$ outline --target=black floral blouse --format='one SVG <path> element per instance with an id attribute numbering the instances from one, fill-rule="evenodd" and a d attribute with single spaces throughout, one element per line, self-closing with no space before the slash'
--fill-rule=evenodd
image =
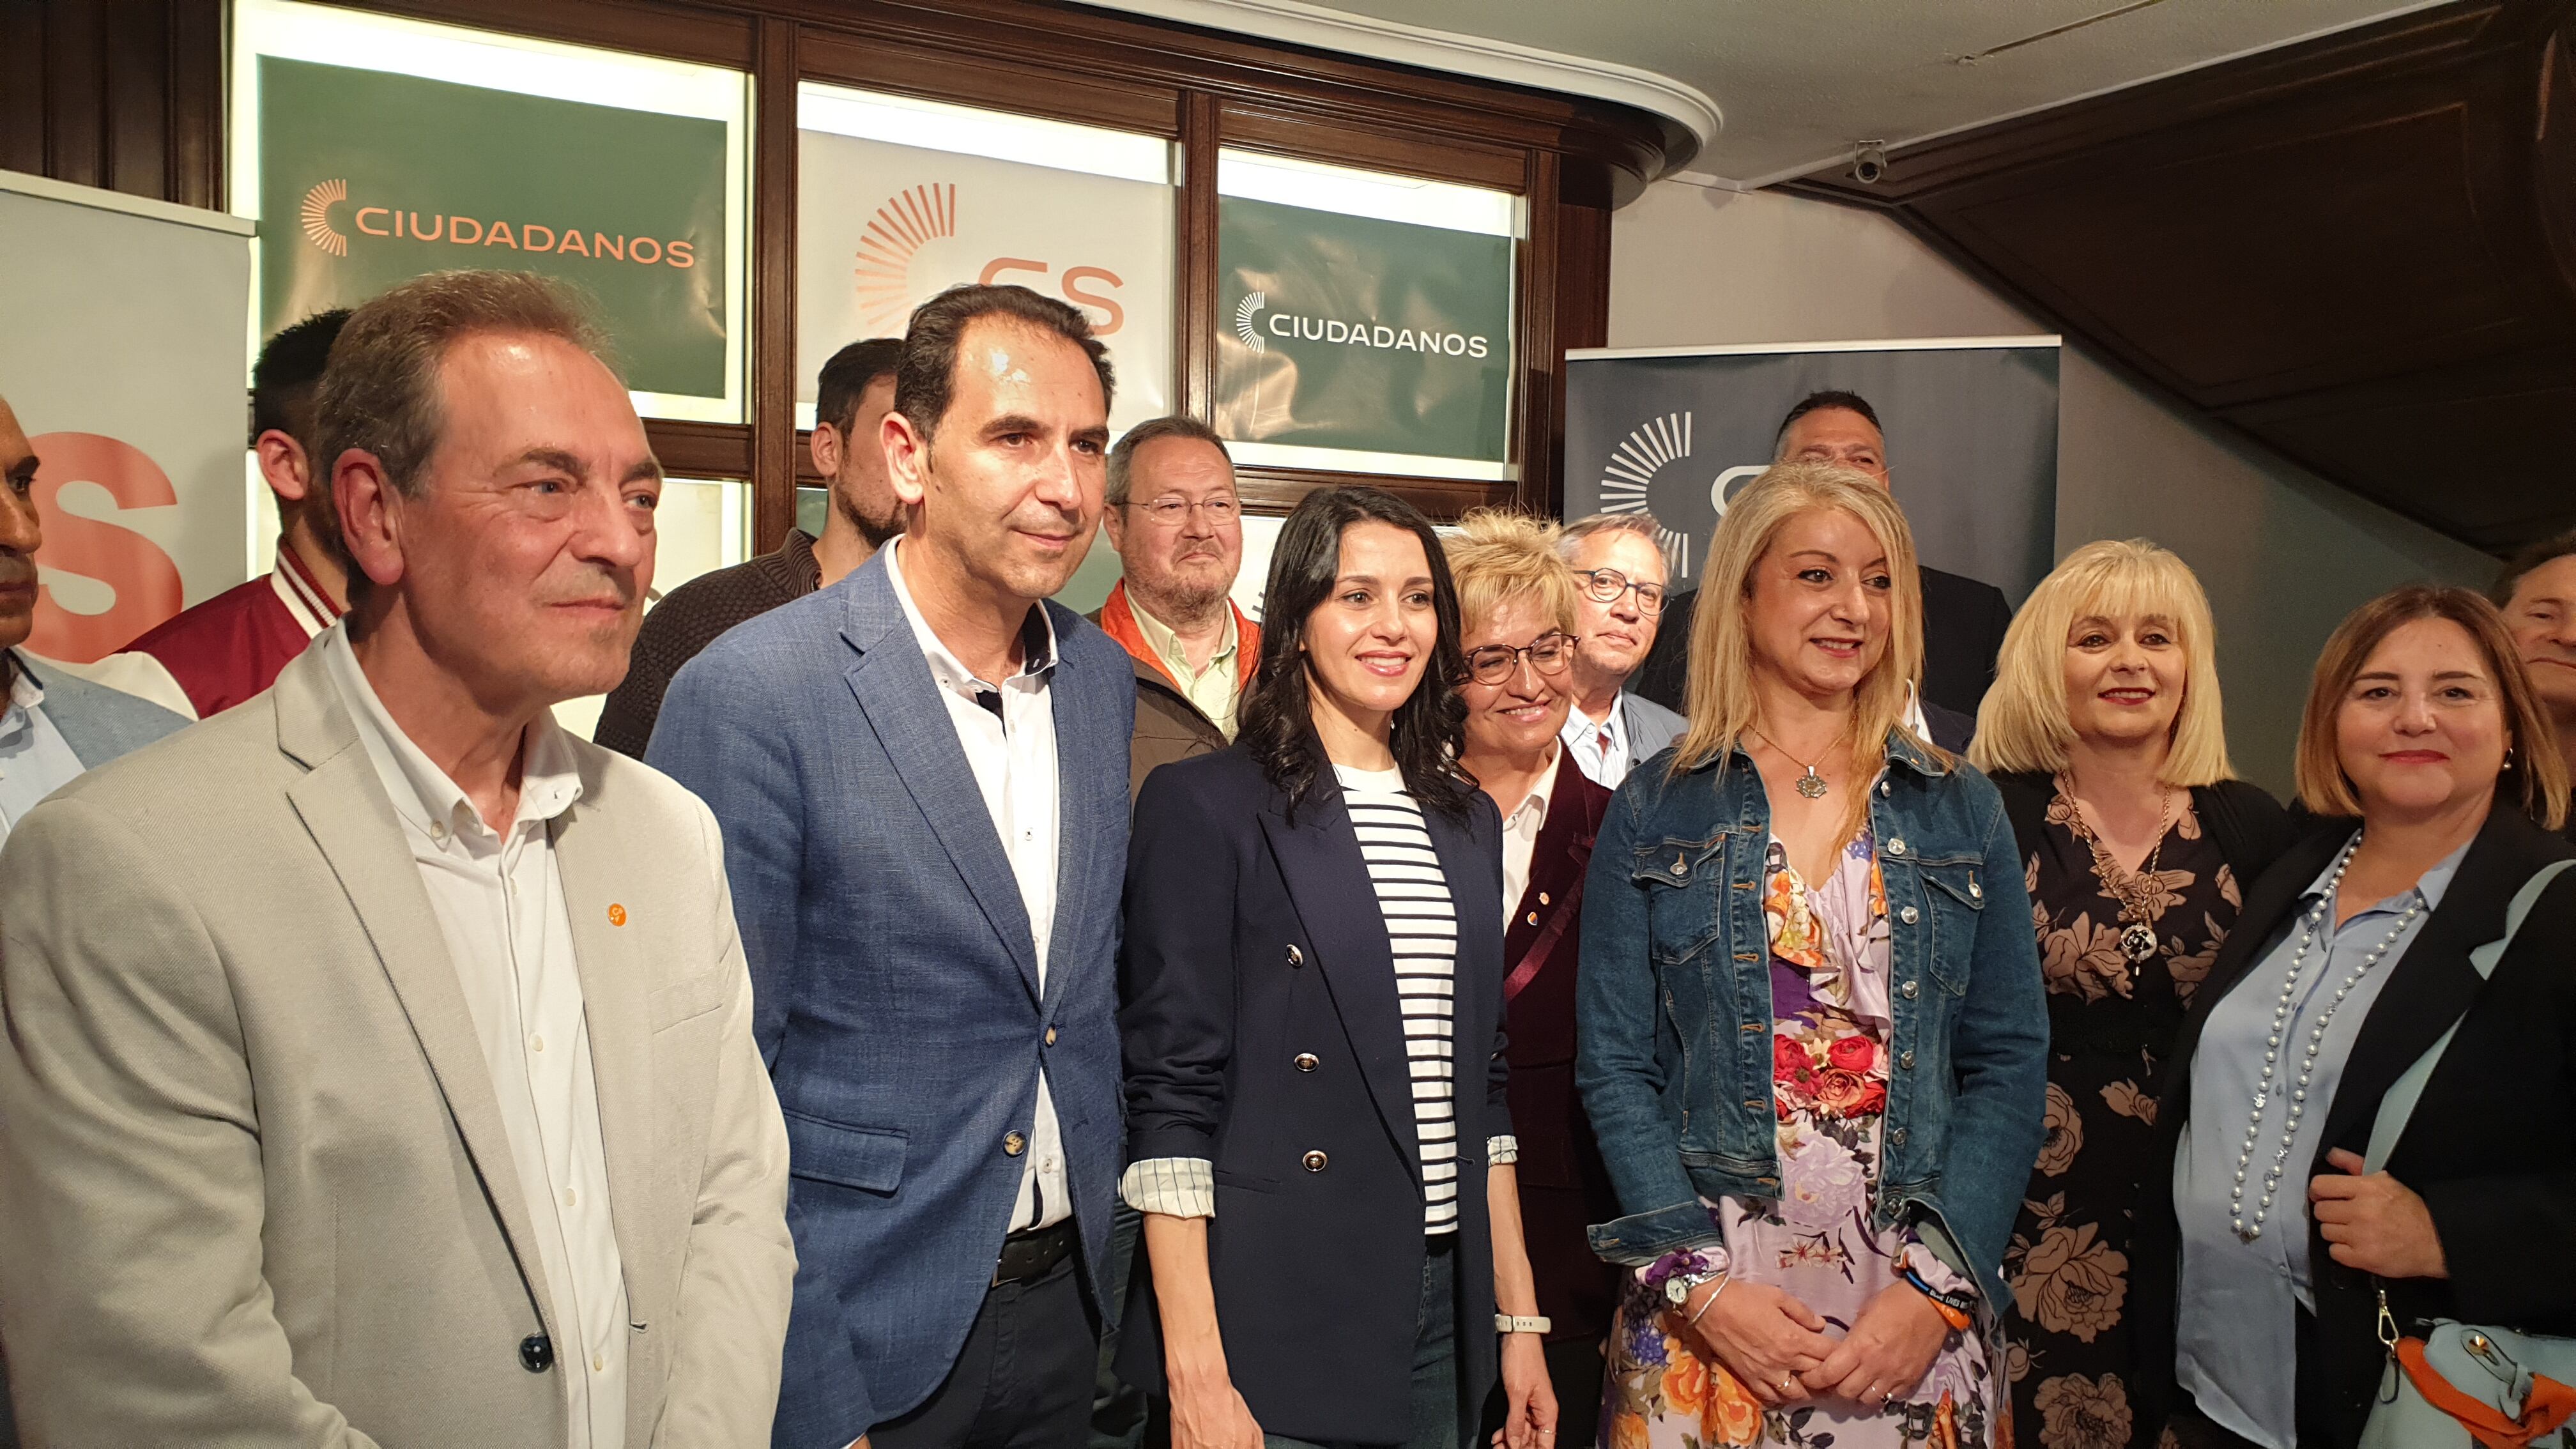
<path id="1" fill-rule="evenodd" d="M 2091 834 L 2061 793 L 2047 806 L 2041 846 L 2025 864 L 2052 1029 L 2044 1141 L 2004 1264 L 2016 1301 L 2006 1325 L 2015 1443 L 2040 1449 L 2127 1449 L 2152 1443 L 2154 1426 L 2140 1423 L 2131 1396 L 2133 1345 L 2125 1313 L 2135 1204 L 2146 1188 L 2141 1173 L 2154 1158 L 2154 1123 L 2163 1057 L 2240 910 L 2240 886 L 2187 804 L 2162 841 L 2151 879 L 2097 859 Z M 2155 936 L 2154 952 L 2134 963 L 2122 944 L 2124 903 L 2105 875 L 2137 902 Z"/>

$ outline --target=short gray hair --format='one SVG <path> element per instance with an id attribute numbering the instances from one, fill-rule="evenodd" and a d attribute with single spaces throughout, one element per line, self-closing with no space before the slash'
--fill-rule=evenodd
<path id="1" fill-rule="evenodd" d="M 338 458 L 351 449 L 375 454 L 394 488 L 404 496 L 419 497 L 422 472 L 444 432 L 439 372 L 447 353 L 463 338 L 484 332 L 554 336 L 598 358 L 614 372 L 606 341 L 579 295 L 563 283 L 524 271 L 456 270 L 429 274 L 391 288 L 354 310 L 336 338 L 313 401 L 317 448 L 311 466 L 326 491 Z"/>
<path id="2" fill-rule="evenodd" d="M 1564 526 L 1558 540 L 1558 553 L 1570 565 L 1578 558 L 1584 542 L 1593 536 L 1614 533 L 1631 533 L 1659 546 L 1661 526 L 1650 512 L 1639 510 L 1624 512 L 1597 512 Z"/>
<path id="3" fill-rule="evenodd" d="M 1231 456 L 1219 434 L 1206 423 L 1186 415 L 1168 415 L 1141 423 L 1128 430 L 1111 449 L 1106 460 L 1105 503 L 1111 506 L 1123 506 L 1129 501 L 1134 454 L 1146 444 L 1163 438 L 1182 438 L 1203 442 L 1212 446 L 1231 464 Z"/>

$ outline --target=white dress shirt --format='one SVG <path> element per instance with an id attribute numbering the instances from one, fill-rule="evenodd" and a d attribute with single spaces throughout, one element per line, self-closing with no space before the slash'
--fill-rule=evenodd
<path id="1" fill-rule="evenodd" d="M 1024 661 L 1020 670 L 997 685 L 978 679 L 932 631 L 908 590 L 899 561 L 901 539 L 886 552 L 888 578 L 929 665 L 1016 880 L 1032 932 L 1040 992 L 1043 997 L 1056 901 L 1060 822 L 1057 741 L 1048 686 L 1057 652 L 1052 622 L 1042 605 L 1033 606 L 1023 632 Z M 1059 1124 L 1046 1075 L 1041 1067 L 1026 1164 L 1011 1222 L 1012 1231 L 1055 1225 L 1072 1214 Z"/>
<path id="2" fill-rule="evenodd" d="M 1587 778 L 1604 788 L 1616 790 L 1631 766 L 1625 710 L 1621 706 L 1626 696 L 1616 695 L 1606 719 L 1596 721 L 1588 717 L 1580 706 L 1572 707 L 1558 738 Z M 1507 890 L 1505 905 L 1507 912 L 1518 898 Z"/>
<path id="3" fill-rule="evenodd" d="M 340 626 L 323 638 L 324 664 L 393 805 L 454 964 L 495 1090 L 557 1322 L 551 1325 L 569 1404 L 569 1449 L 620 1449 L 626 1442 L 627 1299 L 613 1221 L 583 993 L 549 825 L 582 794 L 572 749 L 548 713 L 540 713 L 523 738 L 523 769 L 516 817 L 504 833 L 491 830 L 464 792 L 412 742 L 384 709 Z"/>
<path id="4" fill-rule="evenodd" d="M 1561 745 L 1527 794 L 1505 817 L 1502 830 L 1503 920 L 1507 934 L 1517 903 L 1526 892 L 1537 840 L 1544 827 L 1550 798 L 1569 750 Z"/>
<path id="5" fill-rule="evenodd" d="M 0 651 L 0 668 L 8 668 L 6 661 L 16 658 L 5 708 L 0 710 L 0 841 L 5 841 L 11 827 L 40 801 L 85 771 L 81 761 L 42 708 L 44 693 L 40 681 L 24 658 L 11 651 Z"/>

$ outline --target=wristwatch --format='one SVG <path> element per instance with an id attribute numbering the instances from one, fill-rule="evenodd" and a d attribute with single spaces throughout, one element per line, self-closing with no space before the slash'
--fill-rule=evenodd
<path id="1" fill-rule="evenodd" d="M 1664 1281 L 1664 1293 L 1669 1304 L 1675 1308 L 1684 1307 L 1697 1287 L 1726 1275 L 1722 1269 L 1707 1269 L 1676 1273 Z"/>
<path id="2" fill-rule="evenodd" d="M 1523 1333 L 1545 1334 L 1551 1330 L 1552 1324 L 1550 1318 L 1543 1316 L 1514 1316 L 1497 1312 L 1494 1318 L 1495 1331 L 1500 1334 Z"/>

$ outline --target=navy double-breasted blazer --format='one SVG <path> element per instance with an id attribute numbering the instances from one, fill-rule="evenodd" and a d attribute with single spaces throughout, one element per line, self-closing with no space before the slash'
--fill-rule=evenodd
<path id="1" fill-rule="evenodd" d="M 1265 1432 L 1314 1441 L 1404 1442 L 1411 1434 L 1410 1385 L 1426 1252 L 1425 1199 L 1410 1072 L 1388 934 L 1341 790 L 1327 772 L 1293 812 L 1241 746 L 1158 768 L 1137 801 L 1128 865 L 1122 983 L 1130 1160 L 1201 1158 L 1213 1163 L 1216 1206 L 1207 1244 L 1217 1312 L 1232 1380 Z M 1511 1133 L 1505 1099 L 1499 814 L 1480 792 L 1462 816 L 1423 812 L 1459 922 L 1452 1045 L 1458 1145 L 1456 1300 L 1462 1442 L 1469 1442 L 1497 1367 L 1486 1176 L 1488 1138 Z M 1132 1383 L 1160 1388 L 1163 1348 L 1147 1264 L 1139 1264 L 1123 1323 L 1118 1370 Z"/>

